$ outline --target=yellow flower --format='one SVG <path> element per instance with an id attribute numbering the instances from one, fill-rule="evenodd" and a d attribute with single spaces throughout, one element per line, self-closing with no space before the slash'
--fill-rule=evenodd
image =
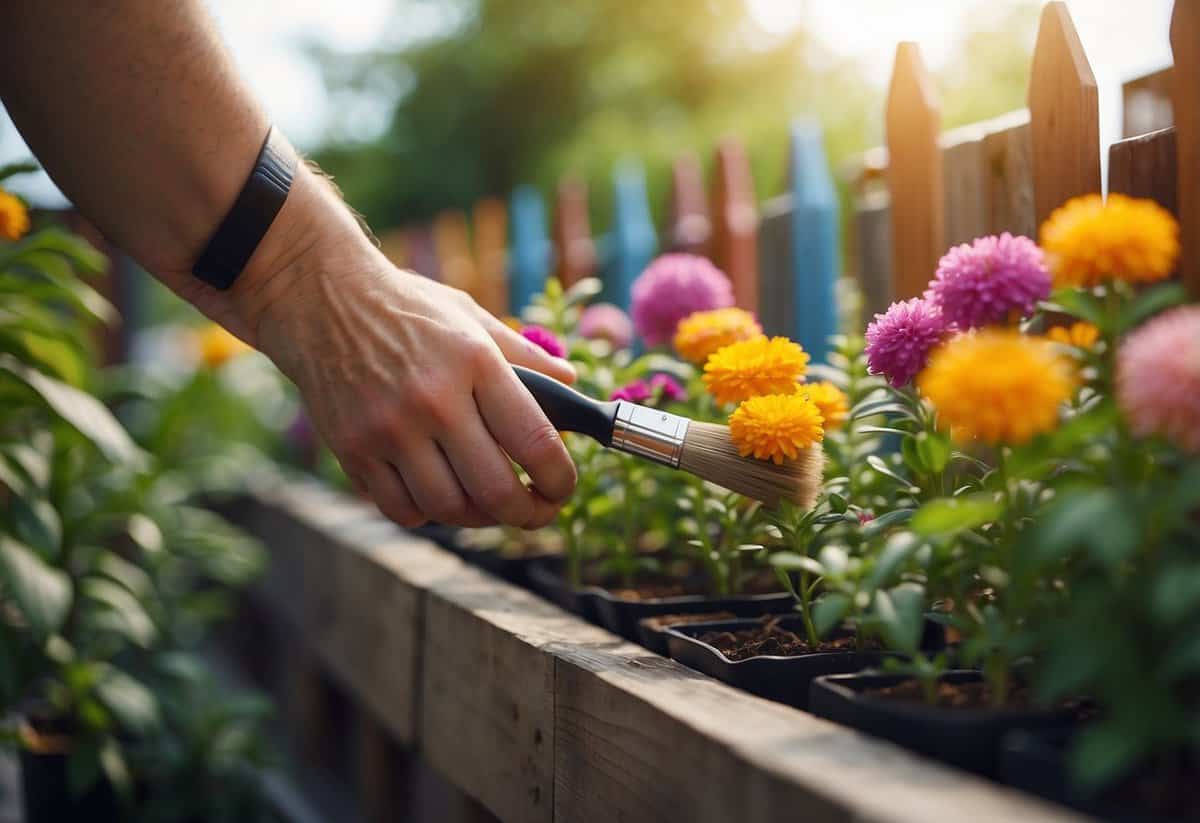
<path id="1" fill-rule="evenodd" d="M 819 409 L 824 421 L 824 427 L 827 431 L 841 426 L 848 416 L 849 410 L 848 399 L 844 392 L 828 380 L 815 383 L 800 384 L 799 392 L 807 395 Z"/>
<path id="2" fill-rule="evenodd" d="M 1099 329 L 1093 325 L 1085 322 L 1075 322 L 1069 327 L 1053 327 L 1048 330 L 1046 336 L 1053 342 L 1071 346 L 1081 349 L 1091 349 L 1099 338 Z"/>
<path id="3" fill-rule="evenodd" d="M 1096 194 L 1074 198 L 1053 212 L 1041 227 L 1041 244 L 1046 253 L 1057 286 L 1091 287 L 1111 278 L 1137 283 L 1150 283 L 1166 278 L 1174 269 L 1180 251 L 1179 226 L 1171 214 L 1151 200 L 1131 198 L 1120 194 L 1111 194 L 1106 201 Z"/>
<path id="4" fill-rule="evenodd" d="M 679 322 L 674 339 L 674 347 L 685 360 L 701 365 L 716 351 L 735 342 L 747 340 L 762 335 L 762 329 L 752 313 L 740 308 L 723 308 L 712 310 L 695 312 Z"/>
<path id="5" fill-rule="evenodd" d="M 796 392 L 788 394 L 772 394 L 753 397 L 742 402 L 729 419 L 731 440 L 743 457 L 752 455 L 757 459 L 769 459 L 778 465 L 783 463 L 784 458 L 795 459 L 800 451 L 822 441 L 824 433 L 822 416 L 818 407 L 806 393 Z"/>
<path id="6" fill-rule="evenodd" d="M 731 344 L 712 354 L 705 363 L 703 380 L 709 391 L 719 403 L 736 403 L 759 395 L 795 393 L 797 381 L 805 374 L 809 355 L 796 343 L 786 338 L 758 336 L 752 339 Z"/>
<path id="7" fill-rule="evenodd" d="M 917 381 L 918 388 L 937 410 L 940 425 L 948 427 L 957 441 L 979 439 L 989 443 L 1023 444 L 1039 433 L 1052 430 L 1057 426 L 1060 407 L 1071 395 L 1077 379 L 1072 364 L 1046 339 L 1022 335 L 1015 330 L 991 329 L 972 334 L 958 335 L 936 349 Z"/>
<path id="8" fill-rule="evenodd" d="M 206 366 L 213 369 L 219 368 L 232 359 L 253 350 L 249 346 L 217 324 L 209 324 L 196 333 L 196 343 L 200 361 Z"/>
<path id="9" fill-rule="evenodd" d="M 0 188 L 0 237 L 12 241 L 20 239 L 30 229 L 30 222 L 27 209 L 20 199 Z"/>

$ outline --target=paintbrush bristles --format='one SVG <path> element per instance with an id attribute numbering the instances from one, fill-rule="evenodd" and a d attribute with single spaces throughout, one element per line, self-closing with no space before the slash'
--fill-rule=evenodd
<path id="1" fill-rule="evenodd" d="M 821 487 L 825 454 L 819 445 L 803 450 L 797 458 L 777 465 L 769 461 L 741 456 L 731 440 L 728 427 L 715 424 L 692 421 L 689 425 L 681 453 L 680 468 L 722 487 L 760 501 L 769 506 L 774 506 L 783 498 L 807 509 L 814 506 Z"/>

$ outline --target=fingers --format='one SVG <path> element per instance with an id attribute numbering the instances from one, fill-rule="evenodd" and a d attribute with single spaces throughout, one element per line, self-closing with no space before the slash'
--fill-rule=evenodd
<path id="1" fill-rule="evenodd" d="M 575 467 L 559 435 L 528 391 L 507 365 L 497 362 L 492 373 L 477 381 L 475 391 L 476 404 L 490 434 L 503 450 L 528 473 L 538 493 L 547 500 L 558 503 L 566 499 L 574 489 L 576 481 Z"/>
<path id="2" fill-rule="evenodd" d="M 486 330 L 496 343 L 509 363 L 528 367 L 568 384 L 573 383 L 576 377 L 575 370 L 567 360 L 552 356 L 539 346 L 528 340 L 484 310 L 480 309 L 480 320 Z"/>
<path id="3" fill-rule="evenodd" d="M 417 508 L 428 518 L 443 524 L 470 527 L 494 525 L 498 520 L 486 514 L 468 497 L 451 466 L 434 440 L 424 438 L 412 440 L 405 449 L 388 458 L 401 476 Z"/>
<path id="4" fill-rule="evenodd" d="M 418 508 L 401 477 L 391 465 L 379 460 L 370 460 L 363 463 L 358 474 L 353 479 L 355 487 L 368 493 L 382 513 L 391 520 L 407 528 L 416 528 L 429 520 Z"/>

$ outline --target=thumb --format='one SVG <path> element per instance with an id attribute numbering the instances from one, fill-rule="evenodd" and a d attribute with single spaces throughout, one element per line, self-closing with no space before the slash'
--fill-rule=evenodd
<path id="1" fill-rule="evenodd" d="M 576 376 L 575 369 L 566 359 L 553 356 L 536 344 L 521 335 L 489 313 L 484 312 L 483 325 L 510 363 L 527 367 L 567 384 L 574 383 Z"/>

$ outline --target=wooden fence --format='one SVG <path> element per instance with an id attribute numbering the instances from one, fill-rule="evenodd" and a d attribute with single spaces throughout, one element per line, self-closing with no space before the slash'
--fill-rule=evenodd
<path id="1" fill-rule="evenodd" d="M 565 180 L 554 195 L 552 235 L 547 233 L 544 195 L 528 185 L 512 193 L 508 210 L 506 267 L 497 253 L 506 218 L 493 200 L 481 225 L 481 207 L 475 209 L 475 234 L 488 233 L 489 264 L 469 266 L 464 216 L 447 214 L 434 221 L 432 231 L 406 230 L 407 242 L 385 247 L 397 263 L 459 285 L 466 270 L 474 274 L 466 286 L 491 309 L 516 314 L 552 272 L 568 283 L 595 272 L 605 280 L 604 299 L 627 306 L 630 285 L 657 249 L 707 253 L 732 279 L 739 305 L 757 311 L 767 332 L 791 335 L 820 357 L 837 321 L 834 282 L 845 274 L 858 279 L 866 319 L 893 300 L 920 295 L 946 248 L 984 234 L 1007 231 L 1032 237 L 1051 210 L 1073 196 L 1102 190 L 1097 81 L 1064 2 L 1049 2 L 1043 10 L 1031 65 L 1027 108 L 953 130 L 943 131 L 938 93 L 915 43 L 900 43 L 885 104 L 886 146 L 866 153 L 847 181 L 853 200 L 843 238 L 840 211 L 818 124 L 798 119 L 790 134 L 786 193 L 759 206 L 745 148 L 733 137 L 717 147 L 712 182 L 706 190 L 697 158 L 686 154 L 674 162 L 668 216 L 660 234 L 651 223 L 642 168 L 630 161 L 614 174 L 615 208 L 610 232 L 595 238 L 589 225 L 586 188 L 579 181 Z M 1184 248 L 1180 277 L 1200 297 L 1200 6 L 1181 0 L 1176 5 L 1170 34 L 1176 66 L 1128 81 L 1123 88 L 1125 138 L 1109 147 L 1107 190 L 1154 198 L 1180 218 Z"/>

